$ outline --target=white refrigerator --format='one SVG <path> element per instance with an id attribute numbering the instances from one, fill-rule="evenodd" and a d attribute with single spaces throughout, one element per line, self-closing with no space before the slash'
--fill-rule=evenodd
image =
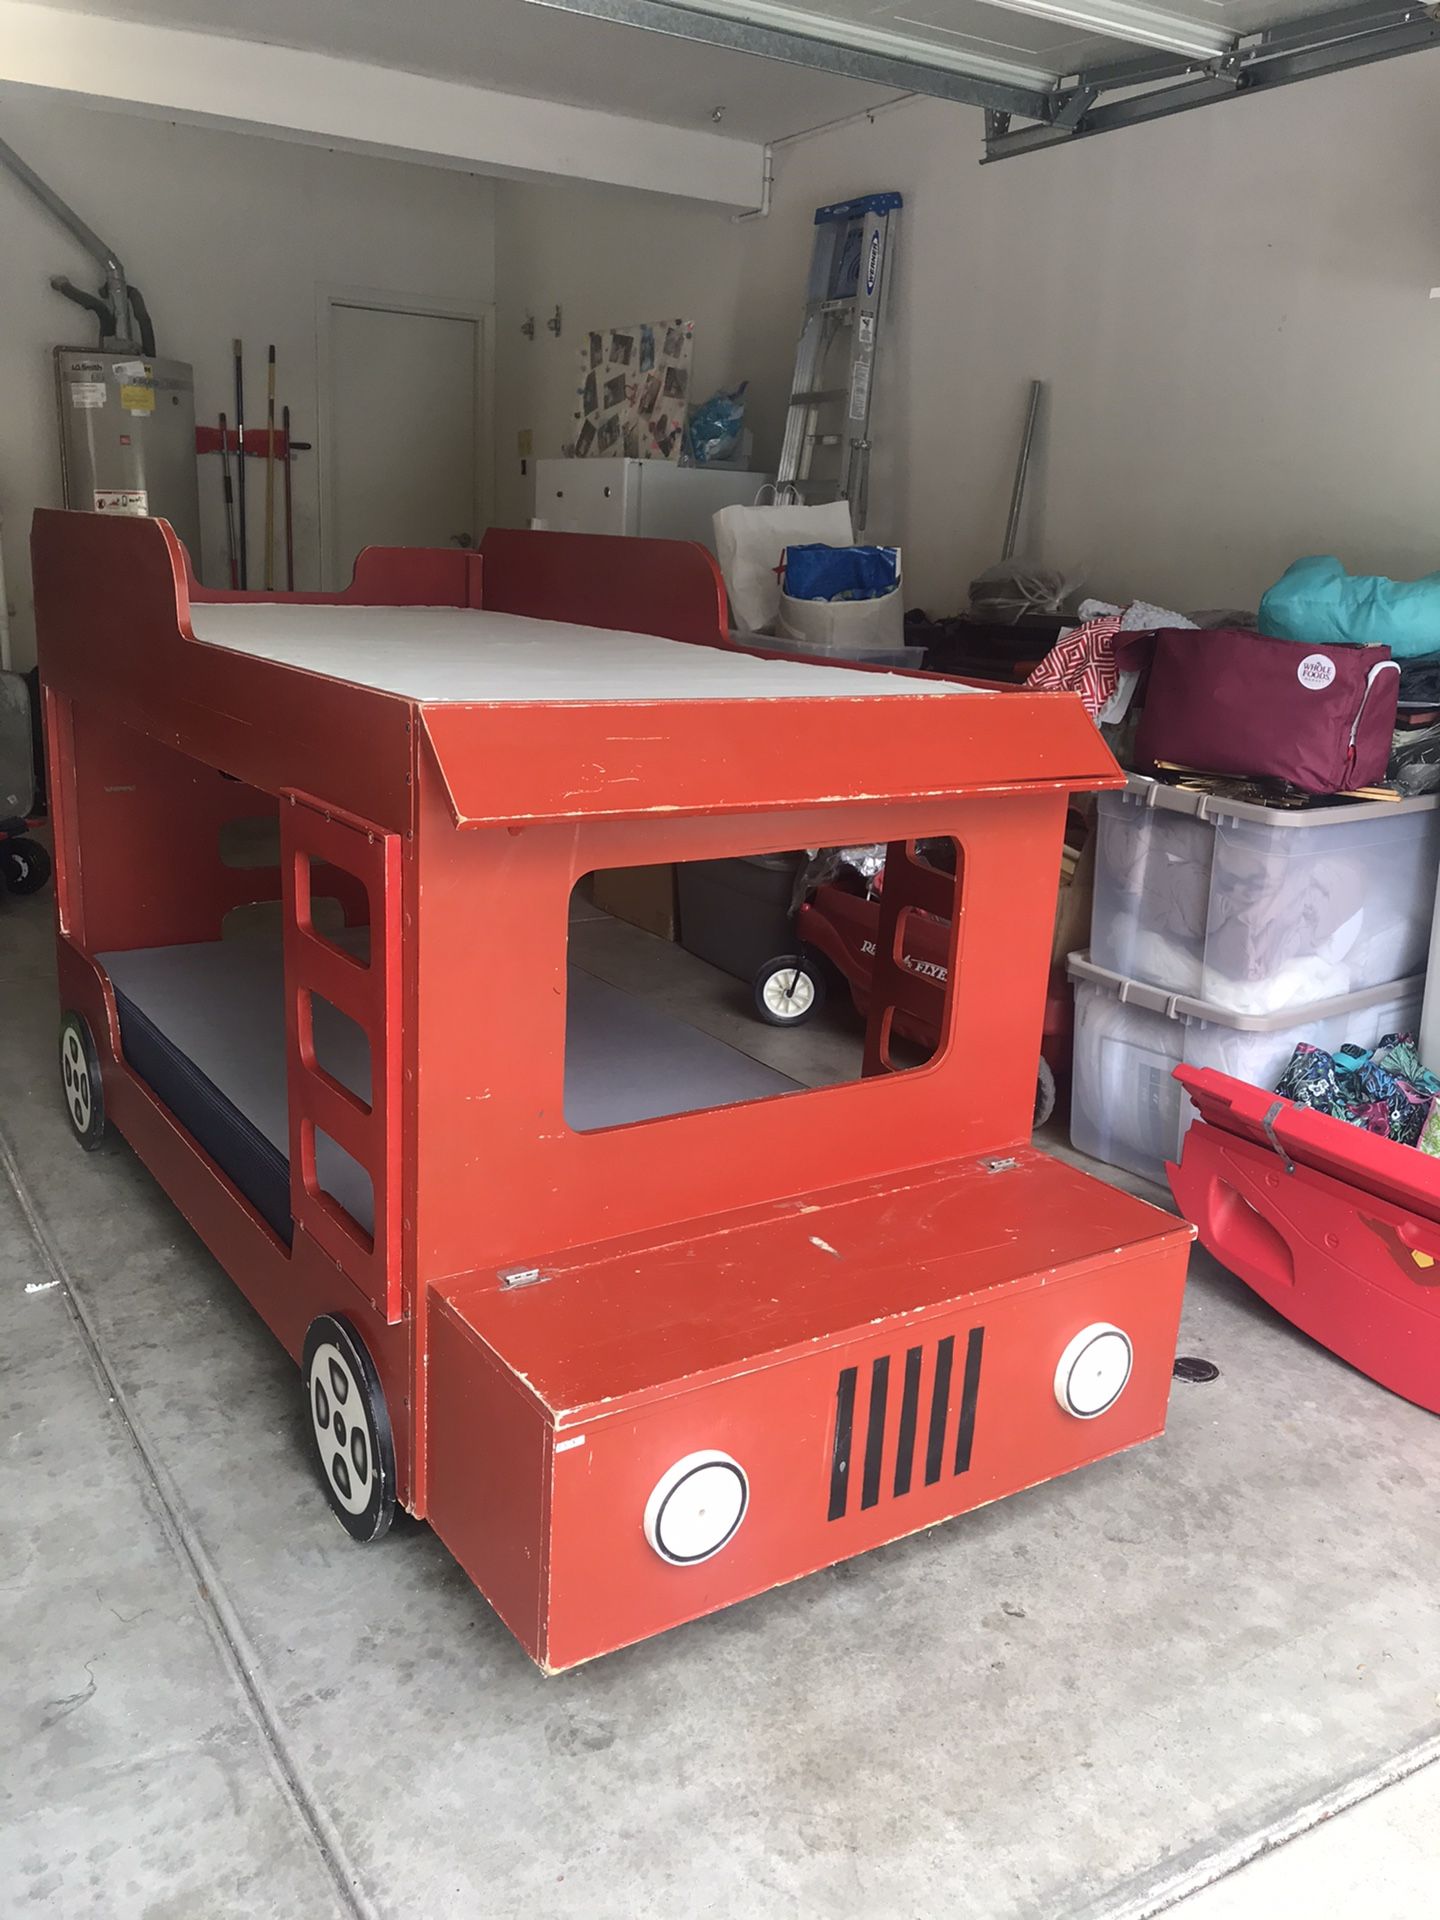
<path id="1" fill-rule="evenodd" d="M 680 467 L 666 461 L 594 457 L 579 459 L 550 458 L 536 461 L 536 498 L 532 527 L 551 530 L 697 541 L 714 550 L 712 517 L 721 507 L 751 503 L 773 477 L 764 473 L 700 467 Z"/>

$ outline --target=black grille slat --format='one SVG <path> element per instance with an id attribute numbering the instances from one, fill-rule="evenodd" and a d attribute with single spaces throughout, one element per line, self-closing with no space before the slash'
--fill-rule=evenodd
<path id="1" fill-rule="evenodd" d="M 946 1336 L 938 1345 L 933 1384 L 927 1448 L 925 1483 L 931 1485 L 939 1481 L 942 1471 L 945 1434 L 948 1421 L 950 1384 L 953 1367 L 954 1336 Z"/>
<path id="2" fill-rule="evenodd" d="M 984 1328 L 977 1326 L 970 1331 L 967 1343 L 954 1469 L 956 1475 L 968 1472 L 971 1463 L 984 1335 Z"/>
<path id="3" fill-rule="evenodd" d="M 885 1425 L 888 1396 L 889 1356 L 877 1356 L 872 1363 L 865 1457 L 862 1484 L 861 1509 L 871 1508 L 878 1503 L 884 1453 Z"/>
<path id="4" fill-rule="evenodd" d="M 865 1416 L 860 1510 L 868 1510 L 879 1504 L 885 1472 L 891 1355 L 881 1354 L 871 1360 Z M 952 1333 L 935 1343 L 925 1435 L 924 1485 L 937 1485 L 945 1470 L 954 1382 L 956 1337 Z M 910 1494 L 914 1483 L 926 1349 L 914 1345 L 905 1351 L 892 1480 L 894 1498 Z M 856 1445 L 855 1420 L 860 1367 L 843 1367 L 837 1379 L 835 1421 L 830 1472 L 828 1519 L 842 1519 L 848 1510 L 851 1467 Z M 956 1477 L 971 1470 L 983 1358 L 984 1328 L 970 1328 L 966 1340 L 951 1469 Z"/>
<path id="5" fill-rule="evenodd" d="M 918 1416 L 919 1395 L 923 1348 L 913 1347 L 907 1351 L 903 1386 L 894 1478 L 894 1493 L 897 1498 L 908 1493 L 911 1487 Z"/>
<path id="6" fill-rule="evenodd" d="M 837 1384 L 835 1433 L 832 1460 L 828 1518 L 832 1520 L 843 1517 L 847 1506 L 848 1481 L 853 1435 L 853 1421 L 857 1371 L 853 1366 L 842 1370 Z"/>

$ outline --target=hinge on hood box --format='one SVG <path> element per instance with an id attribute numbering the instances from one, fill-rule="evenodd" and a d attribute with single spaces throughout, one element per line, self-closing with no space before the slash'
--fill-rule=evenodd
<path id="1" fill-rule="evenodd" d="M 1287 1150 L 1280 1142 L 1275 1131 L 1274 1123 L 1276 1118 L 1285 1108 L 1288 1103 L 1283 1100 L 1276 1100 L 1263 1117 L 1262 1126 L 1272 1149 L 1282 1161 L 1287 1174 L 1294 1174 L 1295 1165 Z"/>
<path id="2" fill-rule="evenodd" d="M 497 1271 L 497 1277 L 502 1287 L 508 1289 L 514 1289 L 539 1283 L 550 1277 L 537 1266 L 516 1266 Z"/>

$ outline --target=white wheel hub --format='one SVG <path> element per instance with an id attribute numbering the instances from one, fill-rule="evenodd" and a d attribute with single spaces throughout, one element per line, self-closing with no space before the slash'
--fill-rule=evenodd
<path id="1" fill-rule="evenodd" d="M 743 1520 L 748 1504 L 748 1479 L 736 1460 L 721 1452 L 704 1449 L 681 1458 L 655 1483 L 644 1512 L 644 1530 L 649 1544 L 662 1559 L 679 1566 L 707 1560 L 729 1542 Z"/>
<path id="2" fill-rule="evenodd" d="M 803 966 L 787 966 L 775 970 L 765 981 L 762 994 L 767 1009 L 779 1020 L 797 1019 L 810 1010 L 815 998 L 815 987 L 813 979 Z"/>
<path id="3" fill-rule="evenodd" d="M 77 1131 L 83 1135 L 90 1128 L 94 1107 L 89 1067 L 81 1034 L 75 1025 L 66 1026 L 61 1047 L 61 1066 L 65 1096 L 72 1121 Z"/>
<path id="4" fill-rule="evenodd" d="M 331 1492 L 350 1514 L 362 1514 L 371 1501 L 377 1468 L 374 1443 L 362 1389 L 345 1354 L 334 1343 L 324 1342 L 316 1348 L 311 1365 L 307 1399 L 319 1454 Z"/>
<path id="5" fill-rule="evenodd" d="M 1094 1419 L 1114 1405 L 1128 1382 L 1133 1364 L 1133 1347 L 1128 1335 L 1111 1323 L 1094 1323 L 1075 1335 L 1060 1358 L 1054 1381 L 1055 1397 L 1064 1411 L 1079 1419 Z"/>

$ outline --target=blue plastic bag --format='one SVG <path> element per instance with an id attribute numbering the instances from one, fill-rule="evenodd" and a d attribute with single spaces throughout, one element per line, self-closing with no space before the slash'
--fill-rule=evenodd
<path id="1" fill-rule="evenodd" d="M 900 580 L 899 549 L 871 546 L 798 545 L 785 548 L 784 590 L 791 598 L 816 601 L 851 601 L 880 599 L 895 590 Z"/>
<path id="2" fill-rule="evenodd" d="M 1261 634 L 1307 645 L 1384 645 L 1398 660 L 1440 653 L 1440 571 L 1414 581 L 1395 581 L 1382 576 L 1351 576 L 1334 556 L 1315 556 L 1296 561 L 1263 597 L 1258 614 Z"/>
<path id="3" fill-rule="evenodd" d="M 704 465 L 727 460 L 735 453 L 743 428 L 747 383 L 730 392 L 718 392 L 692 410 L 687 427 L 689 450 L 695 465 Z"/>

